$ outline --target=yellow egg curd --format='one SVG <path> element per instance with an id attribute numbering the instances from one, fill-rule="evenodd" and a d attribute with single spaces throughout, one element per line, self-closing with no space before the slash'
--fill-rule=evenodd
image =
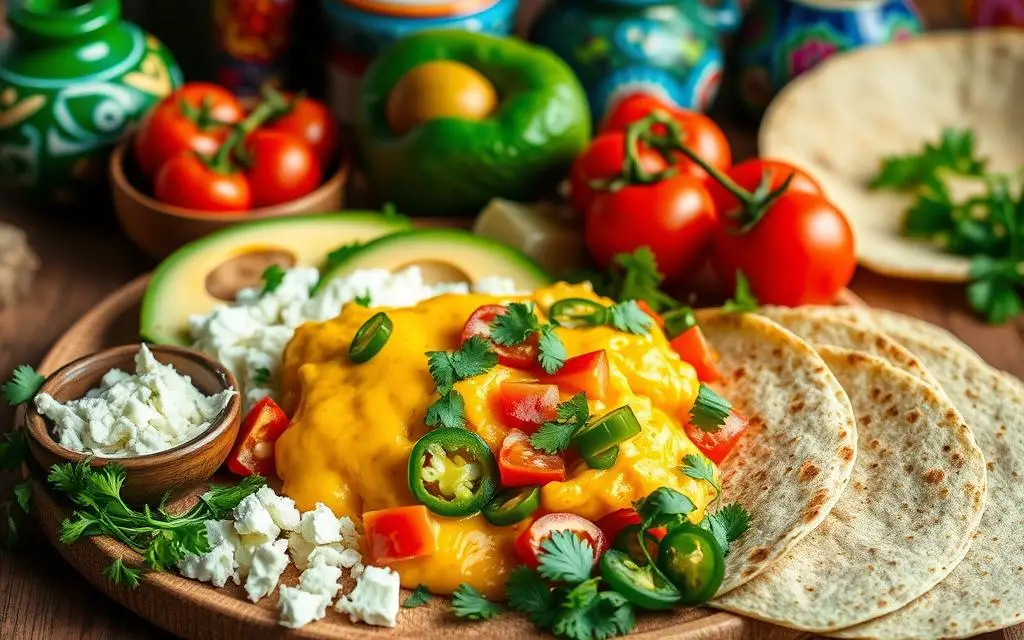
<path id="1" fill-rule="evenodd" d="M 353 364 L 348 357 L 349 344 L 358 328 L 376 311 L 349 304 L 336 319 L 299 326 L 283 357 L 284 408 L 293 421 L 276 446 L 277 470 L 284 483 L 284 491 L 304 511 L 321 501 L 339 514 L 358 519 L 366 511 L 417 504 L 407 484 L 407 466 L 412 445 L 427 432 L 424 414 L 437 397 L 425 352 L 458 350 L 465 321 L 479 306 L 518 299 L 473 295 L 443 295 L 408 308 L 385 309 L 395 327 L 389 341 L 375 357 L 363 364 Z M 608 470 L 592 470 L 582 461 L 571 464 L 565 481 L 543 486 L 541 512 L 570 512 L 591 520 L 628 506 L 661 486 L 672 487 L 690 498 L 697 507 L 692 519 L 698 522 L 715 492 L 709 485 L 686 477 L 677 470 L 684 455 L 699 452 L 686 436 L 682 426 L 699 390 L 694 368 L 680 360 L 656 326 L 647 335 L 633 335 L 607 327 L 556 329 L 570 357 L 605 349 L 611 368 L 606 397 L 589 401 L 592 416 L 629 404 L 643 428 L 640 434 L 621 445 L 616 463 Z M 502 597 L 507 574 L 518 564 L 513 541 L 530 522 L 495 528 L 478 515 L 457 520 L 433 515 L 438 547 L 434 555 L 394 563 L 406 588 L 424 584 L 433 592 L 447 594 L 465 581 L 491 597 Z M 455 388 L 464 396 L 468 428 L 477 432 L 497 455 L 508 429 L 503 423 L 498 392 L 502 382 L 532 380 L 532 373 L 498 366 L 487 373 L 458 383 Z M 540 315 L 561 298 L 582 297 L 612 304 L 581 285 L 556 284 L 531 294 Z"/>

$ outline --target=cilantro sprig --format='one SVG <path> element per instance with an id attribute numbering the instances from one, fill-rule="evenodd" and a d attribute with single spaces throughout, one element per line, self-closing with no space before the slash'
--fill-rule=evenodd
<path id="1" fill-rule="evenodd" d="M 457 587 L 452 596 L 451 610 L 457 617 L 470 620 L 489 620 L 500 614 L 501 608 L 481 594 L 473 587 L 465 582 Z"/>
<path id="2" fill-rule="evenodd" d="M 46 378 L 35 371 L 31 366 L 23 364 L 16 367 L 12 374 L 11 379 L 4 383 L 0 389 L 6 401 L 13 407 L 30 401 L 35 397 Z"/>
<path id="3" fill-rule="evenodd" d="M 463 397 L 453 386 L 458 382 L 485 373 L 498 364 L 498 359 L 487 340 L 477 335 L 466 340 L 458 350 L 453 352 L 437 351 L 427 352 L 428 368 L 439 394 L 439 399 L 428 407 L 424 422 L 431 427 L 465 427 L 465 403 Z"/>
<path id="4" fill-rule="evenodd" d="M 557 405 L 555 420 L 544 423 L 530 438 L 530 442 L 533 447 L 548 454 L 557 454 L 563 452 L 569 448 L 573 435 L 589 421 L 590 417 L 589 407 L 585 393 L 580 392 L 568 400 Z"/>
<path id="5" fill-rule="evenodd" d="M 709 433 L 716 433 L 722 428 L 732 409 L 732 405 L 728 400 L 703 383 L 701 383 L 698 390 L 698 394 L 689 415 L 691 424 L 703 431 Z"/>
<path id="6" fill-rule="evenodd" d="M 404 608 L 416 608 L 427 605 L 431 599 L 431 594 L 425 585 L 421 584 L 400 604 Z"/>
<path id="7" fill-rule="evenodd" d="M 495 316 L 490 325 L 491 337 L 496 344 L 509 347 L 523 344 L 536 336 L 538 347 L 538 363 L 547 374 L 554 374 L 563 366 L 568 356 L 564 345 L 554 331 L 555 327 L 551 323 L 541 324 L 535 313 L 534 304 L 527 302 L 513 302 L 506 305 L 504 312 Z"/>
<path id="8" fill-rule="evenodd" d="M 126 504 L 120 494 L 126 478 L 124 468 L 115 462 L 94 469 L 85 461 L 55 465 L 50 470 L 47 481 L 59 491 L 66 494 L 75 506 L 75 512 L 59 526 L 59 539 L 64 544 L 71 544 L 84 536 L 109 535 L 143 556 L 145 565 L 151 570 L 162 571 L 174 566 L 187 555 L 206 553 L 210 548 L 204 523 L 209 519 L 221 519 L 243 499 L 265 485 L 265 479 L 257 475 L 244 478 L 234 485 L 211 485 L 194 507 L 184 514 L 172 515 L 162 503 L 155 511 L 147 507 L 140 512 Z M 115 583 L 131 587 L 137 586 L 142 569 L 127 566 L 118 558 L 104 572 Z"/>
<path id="9" fill-rule="evenodd" d="M 730 544 L 744 534 L 750 528 L 750 515 L 743 506 L 738 503 L 730 503 L 715 511 L 705 510 L 705 516 L 699 525 L 712 533 L 723 550 L 724 554 L 728 555 L 730 548 Z M 722 488 L 715 476 L 714 467 L 711 461 L 703 455 L 695 454 L 687 454 L 683 459 L 679 470 L 684 475 L 693 479 L 708 483 L 715 491 L 715 499 L 713 503 L 708 509 L 719 504 L 722 496 Z"/>
<path id="10" fill-rule="evenodd" d="M 926 143 L 919 152 L 903 155 L 892 155 L 884 158 L 880 172 L 870 183 L 871 188 L 914 189 L 927 181 L 939 170 L 946 169 L 959 174 L 980 176 L 985 172 L 987 161 L 977 156 L 975 135 L 970 131 L 945 128 L 938 143 Z"/>
<path id="11" fill-rule="evenodd" d="M 758 307 L 758 301 L 751 291 L 748 279 L 741 270 L 737 270 L 735 277 L 736 281 L 735 286 L 735 290 L 732 298 L 725 301 L 721 309 L 728 313 L 745 313 L 756 312 Z"/>
<path id="12" fill-rule="evenodd" d="M 583 271 L 577 273 L 569 280 L 580 281 L 585 280 L 591 282 L 596 292 L 606 297 L 621 301 L 631 300 L 644 301 L 655 313 L 679 307 L 679 302 L 661 290 L 664 277 L 659 270 L 656 258 L 649 247 L 642 246 L 630 253 L 620 253 L 615 256 L 607 273 Z"/>
<path id="13" fill-rule="evenodd" d="M 21 538 L 21 528 L 25 516 L 30 512 L 31 480 L 26 480 L 13 486 L 11 498 L 0 503 L 0 511 L 2 515 L 0 522 L 0 548 L 11 549 L 17 546 Z M 45 377 L 37 373 L 31 366 L 22 364 L 15 368 L 10 379 L 1 386 L 0 391 L 9 405 L 15 406 L 32 401 L 45 381 Z M 17 428 L 0 437 L 0 471 L 10 471 L 19 469 L 28 456 L 28 447 L 24 430 Z"/>
<path id="14" fill-rule="evenodd" d="M 273 292 L 277 290 L 283 282 L 286 272 L 279 264 L 271 264 L 262 273 L 261 278 L 263 285 L 261 295 L 265 295 Z"/>

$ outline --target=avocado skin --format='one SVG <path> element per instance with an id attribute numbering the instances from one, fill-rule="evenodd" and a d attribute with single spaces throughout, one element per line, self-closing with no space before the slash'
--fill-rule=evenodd
<path id="1" fill-rule="evenodd" d="M 376 192 L 396 204 L 400 211 L 413 215 L 475 215 L 493 196 L 523 201 L 542 196 L 566 176 L 573 160 L 583 151 L 590 139 L 591 119 L 585 91 L 570 68 L 549 50 L 518 40 L 456 30 L 437 30 L 418 33 L 392 45 L 372 63 L 362 81 L 356 127 L 356 135 L 361 161 Z M 479 71 L 493 83 L 502 101 L 496 113 L 483 122 L 444 117 L 424 124 L 400 138 L 392 133 L 385 117 L 388 93 L 405 73 L 422 63 L 443 59 L 459 61 Z"/>

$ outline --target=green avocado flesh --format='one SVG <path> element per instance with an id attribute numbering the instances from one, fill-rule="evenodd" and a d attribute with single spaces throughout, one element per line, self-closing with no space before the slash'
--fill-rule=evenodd
<path id="1" fill-rule="evenodd" d="M 348 258 L 324 275 L 324 279 L 339 277 L 355 270 L 381 268 L 394 271 L 410 266 L 420 266 L 426 282 L 468 282 L 472 284 L 483 278 L 494 276 L 512 279 L 518 290 L 531 290 L 550 284 L 551 278 L 539 265 L 518 250 L 501 243 L 478 236 L 466 231 L 447 229 L 426 229 L 405 231 L 382 237 L 353 252 Z"/>
<path id="2" fill-rule="evenodd" d="M 233 300 L 234 290 L 257 283 L 264 268 L 270 264 L 280 264 L 285 267 L 322 267 L 326 254 L 340 246 L 356 242 L 367 242 L 378 237 L 408 229 L 410 225 L 408 218 L 371 212 L 351 211 L 345 212 L 265 219 L 224 229 L 182 247 L 163 261 L 154 272 L 142 302 L 139 334 L 148 342 L 189 346 L 188 319 L 192 314 L 208 314 L 215 306 Z"/>

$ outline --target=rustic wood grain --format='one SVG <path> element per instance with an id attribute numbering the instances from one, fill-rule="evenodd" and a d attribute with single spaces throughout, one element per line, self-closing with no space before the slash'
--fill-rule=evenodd
<path id="1" fill-rule="evenodd" d="M 38 363 L 48 348 L 72 323 L 111 291 L 152 266 L 117 230 L 109 203 L 98 203 L 58 216 L 56 212 L 0 200 L 0 220 L 24 227 L 43 264 L 31 298 L 17 308 L 0 311 L 0 372 L 21 362 Z M 25 544 L 12 554 L 0 554 L 0 638 L 15 640 L 119 640 L 173 637 L 104 596 L 75 572 L 35 529 L 25 531 Z M 853 289 L 871 304 L 895 309 L 930 320 L 957 333 L 993 365 L 1024 377 L 1024 328 L 1021 324 L 992 328 L 978 323 L 964 308 L 962 287 L 891 281 L 862 271 L 854 281 Z M 917 0 L 928 25 L 937 28 L 957 27 L 961 21 L 961 0 Z M 753 152 L 753 129 L 736 129 L 730 133 L 740 156 Z M 1024 634 L 1017 629 L 984 635 L 985 640 L 1024 640 Z M 0 478 L 0 495 L 8 495 L 12 477 Z M 11 411 L 1 411 L 0 431 L 10 426 Z"/>

